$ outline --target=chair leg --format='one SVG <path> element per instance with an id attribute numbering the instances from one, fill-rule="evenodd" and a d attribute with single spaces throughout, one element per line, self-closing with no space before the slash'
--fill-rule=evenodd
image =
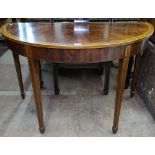
<path id="1" fill-rule="evenodd" d="M 113 62 L 109 61 L 111 62 L 106 62 L 104 65 L 105 76 L 104 85 L 103 94 L 106 95 L 108 94 L 109 90 L 109 81 L 110 75 L 111 63 Z"/>
<path id="2" fill-rule="evenodd" d="M 58 64 L 54 63 L 53 64 L 53 77 L 54 89 L 55 95 L 59 95 L 60 89 L 59 91 L 58 80 Z"/>
<path id="3" fill-rule="evenodd" d="M 129 62 L 127 74 L 125 83 L 125 87 L 123 88 L 127 89 L 128 89 L 128 88 L 130 84 L 131 75 L 132 71 L 132 67 L 134 62 L 134 57 L 132 57 L 134 56 L 130 57 Z"/>
<path id="4" fill-rule="evenodd" d="M 42 73 L 41 68 L 41 62 L 39 60 L 39 70 L 40 82 L 40 87 L 42 90 L 43 86 Z"/>

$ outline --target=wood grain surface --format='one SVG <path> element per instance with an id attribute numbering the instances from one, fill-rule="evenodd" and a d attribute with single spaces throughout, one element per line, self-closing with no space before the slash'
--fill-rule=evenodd
<path id="1" fill-rule="evenodd" d="M 25 44 L 42 47 L 54 48 L 69 49 L 80 49 L 99 48 L 108 47 L 132 43 L 143 39 L 150 36 L 153 32 L 153 26 L 146 22 L 88 22 L 84 23 L 74 22 L 63 22 L 61 23 L 12 23 L 6 24 L 2 27 L 1 32 L 7 39 L 11 40 Z"/>

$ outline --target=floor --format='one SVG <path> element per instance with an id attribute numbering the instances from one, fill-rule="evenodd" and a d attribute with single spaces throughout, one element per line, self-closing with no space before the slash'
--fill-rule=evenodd
<path id="1" fill-rule="evenodd" d="M 113 120 L 114 104 L 116 84 L 116 78 L 118 69 L 112 67 L 110 79 L 110 88 L 109 95 L 105 96 L 102 94 L 103 84 L 103 77 L 98 75 L 95 69 L 86 69 L 78 70 L 80 69 L 67 70 L 59 75 L 59 82 L 61 93 L 58 97 L 54 95 L 52 73 L 52 65 L 47 62 L 42 62 L 42 70 L 43 74 L 44 88 L 42 91 L 42 99 L 46 131 L 42 136 L 39 132 L 31 85 L 27 63 L 25 57 L 20 57 L 21 66 L 26 95 L 25 100 L 21 100 L 17 79 L 12 57 L 11 53 L 8 49 L 7 52 L 3 53 L 0 58 L 0 136 L 15 136 L 13 137 L 28 136 L 30 137 L 35 136 L 41 137 L 48 136 L 65 136 L 73 137 L 71 136 L 90 137 L 103 137 L 149 136 L 155 136 L 155 123 L 150 114 L 139 97 L 136 94 L 134 98 L 129 98 L 129 90 L 125 90 L 120 118 L 119 129 L 117 134 L 113 136 L 111 129 Z"/>

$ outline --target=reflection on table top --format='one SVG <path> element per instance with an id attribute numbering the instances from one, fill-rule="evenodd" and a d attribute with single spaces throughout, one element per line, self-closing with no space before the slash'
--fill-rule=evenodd
<path id="1" fill-rule="evenodd" d="M 81 48 L 85 49 L 86 48 L 100 48 L 104 47 L 115 46 L 123 44 L 130 43 L 143 39 L 150 36 L 153 32 L 153 26 L 146 22 L 63 22 L 61 23 L 15 23 L 5 24 L 2 28 L 1 33 L 8 39 L 18 42 L 32 45 L 37 46 L 52 48 L 62 48 L 67 49 L 65 48 L 76 49 Z"/>

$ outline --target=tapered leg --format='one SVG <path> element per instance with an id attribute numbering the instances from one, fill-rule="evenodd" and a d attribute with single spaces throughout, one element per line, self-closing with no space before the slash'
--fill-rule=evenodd
<path id="1" fill-rule="evenodd" d="M 109 84 L 110 72 L 111 66 L 111 62 L 106 62 L 104 65 L 105 76 L 104 85 L 103 94 L 106 95 L 108 94 L 109 88 Z"/>
<path id="2" fill-rule="evenodd" d="M 118 128 L 119 118 L 121 107 L 122 99 L 124 88 L 126 76 L 128 67 L 129 58 L 127 57 L 123 58 L 125 59 L 120 59 L 119 62 L 119 70 L 117 80 L 117 87 L 116 92 L 115 105 L 114 118 L 112 130 L 114 134 L 117 133 Z"/>
<path id="3" fill-rule="evenodd" d="M 137 55 L 136 54 L 135 63 L 133 77 L 131 82 L 131 86 L 130 97 L 133 97 L 134 96 L 137 83 L 139 70 L 141 61 L 141 53 Z"/>
<path id="4" fill-rule="evenodd" d="M 39 60 L 39 69 L 40 81 L 40 87 L 43 88 L 43 84 L 42 75 L 41 66 L 41 62 Z"/>
<path id="5" fill-rule="evenodd" d="M 24 88 L 23 83 L 22 76 L 20 64 L 19 57 L 17 54 L 13 53 L 13 57 L 16 70 L 17 74 L 18 81 L 20 89 L 21 96 L 24 100 L 25 96 Z"/>
<path id="6" fill-rule="evenodd" d="M 39 67 L 39 62 L 38 60 L 28 59 L 29 68 L 32 82 L 33 91 L 35 102 L 38 119 L 39 125 L 40 134 L 41 132 L 42 134 L 46 131 L 45 130 L 43 119 L 42 105 L 41 100 L 40 82 Z"/>
<path id="7" fill-rule="evenodd" d="M 132 68 L 134 60 L 133 55 L 131 58 L 130 56 L 129 62 L 127 74 L 126 79 L 125 85 L 125 89 L 129 89 L 127 88 L 129 87 L 131 78 Z"/>
<path id="8" fill-rule="evenodd" d="M 60 89 L 59 91 L 58 80 L 58 64 L 54 63 L 53 66 L 53 77 L 54 87 L 55 95 L 59 95 Z"/>

